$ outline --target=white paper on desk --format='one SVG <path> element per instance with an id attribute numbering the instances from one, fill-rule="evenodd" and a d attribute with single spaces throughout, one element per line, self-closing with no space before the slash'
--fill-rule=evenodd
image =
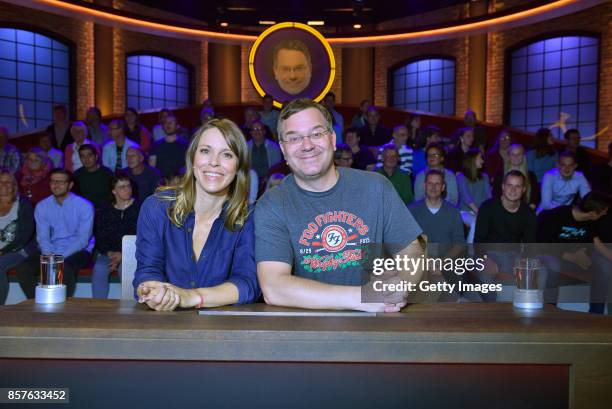
<path id="1" fill-rule="evenodd" d="M 269 312 L 247 311 L 232 311 L 210 310 L 201 310 L 197 313 L 200 315 L 213 316 L 266 316 L 289 317 L 375 317 L 377 313 L 371 312 L 332 312 L 298 311 L 273 311 Z"/>

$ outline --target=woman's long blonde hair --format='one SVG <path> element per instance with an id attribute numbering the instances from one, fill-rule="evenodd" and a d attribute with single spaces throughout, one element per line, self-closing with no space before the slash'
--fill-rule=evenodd
<path id="1" fill-rule="evenodd" d="M 227 119 L 212 119 L 197 130 L 194 134 L 186 154 L 186 172 L 176 185 L 158 187 L 156 194 L 160 199 L 174 202 L 167 208 L 167 213 L 172 223 L 178 227 L 182 227 L 188 215 L 193 211 L 196 200 L 196 181 L 193 167 L 194 159 L 201 136 L 206 130 L 214 128 L 219 130 L 223 136 L 230 149 L 238 157 L 238 164 L 236 177 L 229 186 L 228 199 L 228 204 L 225 210 L 225 227 L 232 232 L 244 224 L 248 215 L 248 196 L 250 185 L 250 166 L 248 148 L 243 134 L 235 123 Z"/>

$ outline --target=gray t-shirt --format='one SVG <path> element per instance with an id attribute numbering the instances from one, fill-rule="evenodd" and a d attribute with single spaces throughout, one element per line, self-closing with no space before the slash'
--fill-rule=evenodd
<path id="1" fill-rule="evenodd" d="M 335 186 L 325 192 L 312 192 L 301 189 L 296 183 L 293 175 L 286 177 L 280 185 L 270 190 L 258 201 L 255 211 L 256 261 L 278 261 L 292 265 L 294 275 L 330 284 L 351 285 L 363 284 L 367 276 L 366 261 L 379 256 L 376 252 L 381 244 L 392 245 L 394 249 L 403 248 L 416 239 L 422 230 L 399 197 L 392 184 L 380 174 L 347 168 L 338 168 L 339 179 Z"/>

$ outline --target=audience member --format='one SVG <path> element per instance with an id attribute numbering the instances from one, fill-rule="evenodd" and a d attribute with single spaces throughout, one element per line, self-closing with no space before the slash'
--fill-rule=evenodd
<path id="1" fill-rule="evenodd" d="M 270 168 L 283 160 L 282 154 L 280 148 L 277 143 L 266 137 L 266 128 L 262 121 L 254 121 L 251 126 L 250 130 L 251 140 L 247 141 L 251 166 L 255 170 L 260 181 L 264 180 Z"/>
<path id="2" fill-rule="evenodd" d="M 242 126 L 241 125 L 241 130 L 244 135 L 247 139 L 247 140 L 251 138 L 250 133 L 251 125 L 256 121 L 260 120 L 260 116 L 255 107 L 250 106 L 245 109 L 244 114 L 244 122 Z"/>
<path id="3" fill-rule="evenodd" d="M 352 119 L 351 124 L 351 128 L 355 128 L 359 129 L 367 124 L 366 118 L 367 112 L 371 105 L 369 99 L 363 99 L 360 103 L 359 107 L 359 111 Z"/>
<path id="4" fill-rule="evenodd" d="M 40 136 L 39 143 L 39 147 L 45 151 L 51 160 L 54 168 L 64 168 L 64 154 L 60 150 L 53 147 L 51 134 L 45 132 Z"/>
<path id="5" fill-rule="evenodd" d="M 576 170 L 584 173 L 588 171 L 590 167 L 590 156 L 586 149 L 580 145 L 581 137 L 580 132 L 576 129 L 568 129 L 564 134 L 564 139 L 567 141 L 567 145 L 565 149 L 573 153 L 577 164 Z"/>
<path id="6" fill-rule="evenodd" d="M 272 134 L 272 137 L 277 141 L 277 124 L 279 116 L 279 110 L 274 109 L 273 102 L 273 96 L 265 94 L 262 99 L 262 110 L 258 112 L 262 123 L 267 126 L 269 130 Z"/>
<path id="7" fill-rule="evenodd" d="M 161 177 L 159 170 L 145 163 L 145 153 L 138 147 L 131 147 L 127 149 L 126 158 L 128 166 L 124 170 L 126 174 L 130 177 L 136 188 L 136 196 L 139 202 L 142 203 L 149 196 L 153 194 L 159 185 Z"/>
<path id="8" fill-rule="evenodd" d="M 334 162 L 335 166 L 340 167 L 346 167 L 350 168 L 353 164 L 353 154 L 351 149 L 348 145 L 344 144 L 338 144 L 334 153 Z"/>
<path id="9" fill-rule="evenodd" d="M 248 201 L 249 205 L 253 205 L 257 201 L 258 195 L 260 191 L 260 187 L 264 188 L 259 182 L 259 178 L 255 170 L 251 168 L 249 171 L 249 194 Z"/>
<path id="10" fill-rule="evenodd" d="M 366 124 L 359 129 L 359 133 L 362 143 L 368 146 L 376 146 L 387 141 L 391 138 L 391 131 L 380 123 L 380 114 L 375 106 L 370 106 L 367 111 L 366 118 Z"/>
<path id="11" fill-rule="evenodd" d="M 446 167 L 454 172 L 461 172 L 463 165 L 463 161 L 464 155 L 474 146 L 474 133 L 473 128 L 468 127 L 458 130 L 457 134 L 455 147 L 447 154 L 445 163 Z"/>
<path id="12" fill-rule="evenodd" d="M 71 173 L 62 169 L 55 169 L 51 171 L 50 183 L 52 195 L 40 202 L 35 208 L 36 236 L 40 251 L 31 255 L 16 267 L 19 283 L 28 300 L 34 298 L 37 279 L 40 275 L 40 254 L 51 254 L 62 255 L 64 259 L 63 281 L 67 288 L 67 296 L 72 297 L 75 291 L 77 275 L 80 269 L 87 265 L 90 258 L 93 242 L 92 232 L 94 217 L 94 209 L 90 202 L 70 192 L 73 186 Z"/>
<path id="13" fill-rule="evenodd" d="M 464 123 L 467 128 L 472 128 L 473 132 L 473 142 L 472 146 L 477 148 L 484 152 L 486 148 L 487 140 L 486 131 L 484 127 L 478 125 L 476 112 L 470 109 L 465 112 L 464 117 Z"/>
<path id="14" fill-rule="evenodd" d="M 164 127 L 165 137 L 154 144 L 151 150 L 149 161 L 149 165 L 158 168 L 163 178 L 170 178 L 183 167 L 185 166 L 185 155 L 189 145 L 189 141 L 177 133 L 177 125 L 176 118 L 173 114 L 169 114 L 164 120 Z"/>
<path id="15" fill-rule="evenodd" d="M 110 200 L 108 189 L 109 184 L 113 176 L 113 172 L 108 168 L 99 164 L 99 156 L 94 146 L 89 144 L 84 144 L 79 149 L 80 158 L 83 166 L 74 173 L 75 184 L 74 187 L 74 192 L 79 195 L 90 201 L 96 209 L 104 206 L 108 204 Z"/>
<path id="16" fill-rule="evenodd" d="M 571 205 L 577 193 L 582 198 L 591 190 L 590 186 L 583 173 L 576 170 L 577 164 L 574 155 L 568 151 L 560 153 L 558 160 L 557 168 L 548 171 L 543 177 L 541 193 L 541 202 L 537 212 L 539 213 L 543 210 L 552 209 L 559 206 Z"/>
<path id="17" fill-rule="evenodd" d="M 21 157 L 18 149 L 12 144 L 8 143 L 9 137 L 9 131 L 7 127 L 0 125 L 0 167 L 8 170 L 13 173 L 13 174 L 19 170 L 21 163 Z"/>
<path id="18" fill-rule="evenodd" d="M 32 206 L 26 198 L 19 198 L 16 178 L 11 172 L 5 169 L 0 169 L 0 306 L 5 304 L 9 289 L 7 272 L 19 264 L 29 255 L 36 251 L 36 244 L 34 240 L 35 226 Z"/>
<path id="19" fill-rule="evenodd" d="M 408 131 L 408 138 L 406 144 L 412 149 L 416 148 L 417 139 L 418 140 L 422 139 L 423 130 L 421 127 L 421 119 L 420 115 L 415 114 L 411 114 L 406 120 L 405 124 Z"/>
<path id="20" fill-rule="evenodd" d="M 171 110 L 164 108 L 159 111 L 158 118 L 158 124 L 156 124 L 153 128 L 153 142 L 159 141 L 165 137 L 164 127 L 163 126 L 165 119 L 169 114 L 173 114 Z"/>
<path id="21" fill-rule="evenodd" d="M 538 182 L 541 182 L 545 173 L 553 169 L 558 161 L 558 154 L 554 148 L 554 138 L 552 132 L 547 128 L 541 128 L 535 133 L 534 148 L 526 153 L 528 169 L 535 174 Z"/>
<path id="22" fill-rule="evenodd" d="M 334 125 L 334 129 L 339 140 L 336 141 L 337 145 L 344 142 L 341 137 L 344 135 L 344 119 L 342 115 L 337 111 L 335 109 L 336 100 L 334 92 L 328 92 L 325 96 L 321 104 L 326 107 L 330 112 L 333 118 Z"/>
<path id="23" fill-rule="evenodd" d="M 93 145 L 99 153 L 100 147 L 88 138 L 87 127 L 83 121 L 77 121 L 72 123 L 70 132 L 74 142 L 68 145 L 65 150 L 65 161 L 64 168 L 70 172 L 74 172 L 83 166 L 79 156 L 79 148 L 85 144 Z"/>
<path id="24" fill-rule="evenodd" d="M 128 147 L 140 147 L 137 143 L 127 138 L 125 132 L 126 127 L 124 121 L 120 119 L 115 119 L 110 124 L 110 129 L 112 140 L 103 147 L 102 158 L 102 164 L 114 172 L 127 166 L 126 155 Z"/>
<path id="25" fill-rule="evenodd" d="M 377 171 L 386 177 L 392 183 L 398 194 L 404 203 L 408 204 L 413 201 L 414 197 L 412 186 L 412 181 L 409 173 L 404 171 L 399 168 L 400 158 L 399 152 L 396 146 L 392 144 L 382 147 L 382 167 Z"/>
<path id="26" fill-rule="evenodd" d="M 482 152 L 476 148 L 472 148 L 463 156 L 463 170 L 456 175 L 459 197 L 459 207 L 464 224 L 470 227 L 467 242 L 472 244 L 474 236 L 476 216 L 483 202 L 491 198 L 491 187 L 488 175 L 483 171 L 484 161 Z"/>
<path id="27" fill-rule="evenodd" d="M 514 144 L 509 147 L 508 152 L 507 159 L 504 163 L 504 171 L 495 175 L 493 179 L 493 195 L 500 196 L 503 176 L 511 170 L 518 170 L 526 177 L 525 184 L 526 192 L 523 198 L 526 203 L 533 209 L 535 210 L 540 201 L 540 187 L 537 181 L 537 177 L 532 171 L 528 170 L 527 162 L 523 145 L 519 144 Z"/>
<path id="28" fill-rule="evenodd" d="M 415 200 L 422 200 L 424 197 L 424 178 L 427 170 L 436 169 L 444 173 L 446 189 L 446 200 L 455 207 L 458 202 L 458 191 L 456 177 L 454 173 L 444 167 L 445 154 L 446 152 L 442 145 L 438 144 L 431 144 L 426 149 L 426 151 L 428 166 L 417 175 L 415 180 L 414 191 Z"/>
<path id="29" fill-rule="evenodd" d="M 408 145 L 409 135 L 408 128 L 404 125 L 398 125 L 393 128 L 392 140 L 386 145 L 393 145 L 397 147 L 400 157 L 400 169 L 404 172 L 411 174 L 413 167 L 413 149 Z M 385 146 L 384 145 L 379 149 L 378 162 L 376 166 L 378 168 L 382 168 L 382 153 Z"/>
<path id="30" fill-rule="evenodd" d="M 41 148 L 35 147 L 29 150 L 25 158 L 26 159 L 20 171 L 16 175 L 20 188 L 21 194 L 29 199 L 34 206 L 51 194 L 51 190 L 49 184 L 50 173 L 53 167 L 52 163 L 45 152 Z"/>
<path id="31" fill-rule="evenodd" d="M 199 124 L 196 128 L 196 130 L 201 126 L 203 126 L 209 121 L 215 118 L 215 114 L 213 109 L 209 107 L 203 106 L 199 114 Z"/>
<path id="32" fill-rule="evenodd" d="M 508 129 L 503 129 L 498 135 L 493 146 L 489 150 L 487 153 L 485 163 L 485 171 L 489 176 L 494 177 L 495 175 L 504 171 L 504 164 L 507 159 L 507 150 L 513 142 L 512 137 Z"/>
<path id="33" fill-rule="evenodd" d="M 593 189 L 601 191 L 609 195 L 612 195 L 612 141 L 608 146 L 608 158 L 607 162 L 601 164 L 601 165 L 594 167 L 591 173 L 592 177 Z"/>
<path id="34" fill-rule="evenodd" d="M 375 170 L 376 160 L 374 155 L 367 146 L 361 145 L 359 133 L 356 128 L 347 128 L 345 137 L 346 143 L 350 148 L 353 154 L 353 168 L 361 170 Z"/>
<path id="35" fill-rule="evenodd" d="M 124 119 L 126 126 L 125 134 L 128 139 L 138 144 L 143 151 L 147 152 L 150 150 L 152 143 L 151 135 L 146 127 L 140 123 L 138 111 L 134 108 L 128 107 L 124 114 Z"/>
<path id="36" fill-rule="evenodd" d="M 102 146 L 110 140 L 108 128 L 102 121 L 102 115 L 100 110 L 96 107 L 90 107 L 87 112 L 85 122 L 87 126 L 89 138 L 96 144 L 99 146 Z"/>
<path id="37" fill-rule="evenodd" d="M 65 105 L 58 104 L 53 107 L 53 123 L 46 128 L 46 132 L 52 136 L 53 146 L 63 152 L 69 144 L 73 142 L 70 132 L 70 123 L 68 117 L 68 112 Z"/>
<path id="38" fill-rule="evenodd" d="M 134 199 L 131 181 L 126 173 L 120 172 L 115 175 L 111 175 L 111 182 L 104 186 L 110 186 L 111 194 L 111 202 L 96 210 L 95 221 L 95 261 L 92 274 L 92 294 L 94 298 L 107 298 L 109 290 L 109 276 L 114 270 L 121 274 L 122 249 L 122 238 L 126 235 L 135 235 L 139 210 L 138 202 Z"/>
<path id="39" fill-rule="evenodd" d="M 440 143 L 441 140 L 440 135 L 440 129 L 433 125 L 431 125 L 424 128 L 422 133 L 416 141 L 416 145 L 413 154 L 413 168 L 412 175 L 416 175 L 427 167 L 427 159 L 424 151 L 431 145 Z"/>

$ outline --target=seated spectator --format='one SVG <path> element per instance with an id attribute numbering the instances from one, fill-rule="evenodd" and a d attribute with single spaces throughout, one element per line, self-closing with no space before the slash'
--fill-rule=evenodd
<path id="1" fill-rule="evenodd" d="M 255 170 L 260 181 L 264 180 L 270 168 L 283 160 L 283 157 L 279 145 L 267 137 L 265 125 L 260 121 L 254 121 L 251 126 L 250 131 L 251 139 L 247 143 L 249 151 L 251 167 Z"/>
<path id="2" fill-rule="evenodd" d="M 137 143 L 126 137 L 125 132 L 126 127 L 124 121 L 120 119 L 115 119 L 110 124 L 110 129 L 112 140 L 103 147 L 102 156 L 102 164 L 114 172 L 123 168 L 127 167 L 127 163 L 126 156 L 128 148 L 133 147 L 140 147 Z"/>
<path id="3" fill-rule="evenodd" d="M 412 182 L 409 173 L 402 171 L 399 167 L 400 155 L 396 146 L 392 144 L 383 147 L 382 156 L 382 166 L 377 172 L 387 177 L 391 182 L 404 204 L 408 204 L 412 202 L 414 198 L 412 187 Z"/>
<path id="4" fill-rule="evenodd" d="M 245 109 L 244 114 L 244 122 L 242 126 L 241 125 L 241 130 L 247 139 L 250 139 L 250 132 L 251 126 L 255 121 L 260 120 L 260 116 L 255 107 L 250 106 Z"/>
<path id="5" fill-rule="evenodd" d="M 73 186 L 71 173 L 62 169 L 55 169 L 51 171 L 50 180 L 52 195 L 42 201 L 36 206 L 34 214 L 36 225 L 36 237 L 40 251 L 31 255 L 16 267 L 19 283 L 24 293 L 28 299 L 33 299 L 35 295 L 35 288 L 40 272 L 40 255 L 55 254 L 64 256 L 63 282 L 67 287 L 67 297 L 72 297 L 76 287 L 76 281 L 79 270 L 87 265 L 89 261 L 93 244 L 92 232 L 94 217 L 94 209 L 90 202 L 70 192 Z"/>
<path id="6" fill-rule="evenodd" d="M 158 116 L 158 124 L 156 124 L 153 128 L 153 142 L 159 141 L 165 137 L 165 134 L 163 126 L 164 121 L 167 116 L 173 112 L 168 109 L 164 108 L 159 111 Z"/>
<path id="7" fill-rule="evenodd" d="M 138 201 L 134 200 L 131 181 L 125 173 L 120 172 L 116 175 L 111 175 L 111 183 L 104 186 L 110 186 L 112 196 L 111 203 L 107 203 L 96 211 L 95 220 L 95 233 L 96 253 L 94 266 L 92 274 L 92 292 L 94 298 L 107 298 L 109 290 L 109 276 L 114 270 L 121 274 L 122 247 L 122 238 L 126 235 L 135 235 L 139 209 Z"/>
<path id="8" fill-rule="evenodd" d="M 487 142 L 486 129 L 477 123 L 477 116 L 475 111 L 470 109 L 465 112 L 464 117 L 464 122 L 465 126 L 473 129 L 474 142 L 473 142 L 472 146 L 479 149 L 484 152 L 486 148 Z"/>
<path id="9" fill-rule="evenodd" d="M 540 281 L 545 282 L 545 302 L 557 303 L 558 289 L 560 273 L 567 271 L 593 271 L 591 245 L 595 245 L 595 240 L 599 234 L 597 222 L 608 213 L 609 205 L 607 198 L 598 192 L 590 192 L 577 204 L 560 206 L 541 212 L 538 218 L 538 232 L 537 239 L 539 243 L 559 243 L 564 245 L 559 247 L 547 245 L 544 249 L 548 254 L 543 258 L 544 276 Z"/>
<path id="10" fill-rule="evenodd" d="M 392 140 L 386 145 L 394 145 L 397 147 L 400 157 L 400 169 L 410 175 L 412 173 L 413 163 L 413 149 L 408 144 L 409 133 L 407 127 L 403 125 L 399 125 L 393 128 Z M 378 162 L 376 166 L 379 170 L 382 166 L 382 153 L 385 146 L 384 146 L 379 149 Z"/>
<path id="11" fill-rule="evenodd" d="M 28 256 L 36 251 L 36 244 L 34 240 L 35 226 L 32 206 L 26 198 L 19 198 L 16 178 L 11 172 L 5 169 L 0 169 L 0 306 L 5 304 L 9 289 L 7 272 L 23 261 Z"/>
<path id="12" fill-rule="evenodd" d="M 345 144 L 341 144 L 337 146 L 334 152 L 334 164 L 339 167 L 352 167 L 353 163 L 353 154 L 350 147 Z"/>
<path id="13" fill-rule="evenodd" d="M 322 101 L 322 105 L 328 109 L 333 118 L 334 130 L 337 136 L 336 145 L 344 142 L 342 138 L 344 134 L 344 119 L 342 115 L 337 111 L 335 109 L 336 101 L 334 92 L 328 92 Z"/>
<path id="14" fill-rule="evenodd" d="M 446 152 L 444 148 L 439 144 L 431 144 L 426 150 L 428 166 L 417 175 L 415 181 L 414 197 L 416 201 L 424 199 L 424 181 L 426 172 L 431 169 L 436 169 L 444 173 L 446 190 L 446 200 L 455 207 L 458 202 L 458 191 L 456 177 L 454 173 L 444 167 L 445 154 Z"/>
<path id="15" fill-rule="evenodd" d="M 345 139 L 353 154 L 353 168 L 363 170 L 373 170 L 376 164 L 376 160 L 373 154 L 367 146 L 360 144 L 360 137 L 357 129 L 353 128 L 346 129 Z"/>
<path id="16" fill-rule="evenodd" d="M 535 210 L 540 201 L 540 188 L 536 176 L 533 172 L 528 170 L 527 162 L 523 145 L 519 144 L 512 144 L 508 150 L 508 154 L 507 159 L 504 163 L 504 173 L 501 172 L 495 175 L 493 179 L 493 196 L 501 196 L 501 188 L 503 177 L 503 175 L 511 170 L 518 170 L 526 176 L 525 186 L 526 192 L 523 198 L 530 207 Z"/>
<path id="17" fill-rule="evenodd" d="M 54 168 L 64 168 L 64 154 L 59 150 L 53 147 L 51 135 L 45 132 L 46 133 L 42 134 L 39 140 L 39 147 L 45 151 L 52 162 Z"/>
<path id="18" fill-rule="evenodd" d="M 199 122 L 197 126 L 195 127 L 191 133 L 192 135 L 195 134 L 200 127 L 203 126 L 209 121 L 215 118 L 215 116 L 213 108 L 205 106 L 203 106 L 200 112 L 199 117 Z"/>
<path id="19" fill-rule="evenodd" d="M 125 112 L 124 117 L 126 127 L 125 134 L 128 139 L 138 144 L 143 151 L 147 152 L 151 149 L 152 141 L 151 134 L 145 126 L 140 123 L 138 111 L 134 108 L 128 107 Z"/>
<path id="20" fill-rule="evenodd" d="M 176 117 L 172 114 L 168 114 L 164 120 L 164 127 L 165 137 L 154 144 L 149 157 L 149 165 L 158 169 L 164 178 L 170 178 L 182 168 L 185 166 L 185 155 L 190 141 L 179 135 L 177 125 Z"/>
<path id="21" fill-rule="evenodd" d="M 25 197 L 29 199 L 33 206 L 34 206 L 51 194 L 51 191 L 49 183 L 50 173 L 53 167 L 52 163 L 45 152 L 41 148 L 35 147 L 30 149 L 26 155 L 21 171 L 16 174 L 17 179 L 19 183 L 21 194 Z"/>
<path id="22" fill-rule="evenodd" d="M 108 204 L 110 200 L 108 189 L 109 184 L 113 176 L 113 172 L 105 166 L 99 164 L 99 157 L 94 145 L 84 144 L 79 149 L 80 160 L 84 165 L 74 173 L 75 184 L 74 187 L 74 192 L 79 195 L 90 201 L 96 209 L 104 206 Z"/>
<path id="23" fill-rule="evenodd" d="M 352 119 L 351 124 L 351 128 L 355 128 L 358 129 L 366 125 L 367 121 L 366 120 L 366 116 L 371 104 L 368 99 L 363 99 L 360 103 L 359 107 L 359 111 Z"/>
<path id="24" fill-rule="evenodd" d="M 541 128 L 535 133 L 534 148 L 526 153 L 528 169 L 535 174 L 538 182 L 541 182 L 545 173 L 554 168 L 558 160 L 558 154 L 554 148 L 554 138 L 552 132 L 547 128 Z"/>
<path id="25" fill-rule="evenodd" d="M 282 182 L 286 175 L 285 175 L 281 173 L 272 173 L 268 178 L 268 180 L 266 184 L 266 188 L 265 190 L 267 191 L 277 186 Z"/>
<path id="26" fill-rule="evenodd" d="M 73 142 L 70 132 L 70 123 L 68 117 L 68 112 L 66 106 L 61 104 L 53 106 L 53 116 L 54 122 L 46 128 L 46 132 L 52 136 L 53 146 L 63 152 L 69 144 Z"/>
<path id="27" fill-rule="evenodd" d="M 427 161 L 425 151 L 431 144 L 437 144 L 441 142 L 440 133 L 440 129 L 437 127 L 432 125 L 424 128 L 418 140 L 417 138 L 415 149 L 413 153 L 413 168 L 412 175 L 416 175 L 427 167 Z"/>
<path id="28" fill-rule="evenodd" d="M 458 135 L 456 139 L 457 143 L 453 149 L 448 152 L 445 163 L 446 167 L 454 172 L 460 172 L 462 169 L 464 156 L 474 145 L 474 137 L 473 128 L 466 127 L 459 130 L 457 134 Z"/>
<path id="29" fill-rule="evenodd" d="M 498 135 L 493 146 L 489 150 L 487 153 L 485 163 L 485 172 L 492 177 L 504 171 L 504 163 L 507 158 L 507 150 L 513 142 L 512 137 L 508 129 L 503 129 Z"/>
<path id="30" fill-rule="evenodd" d="M 464 224 L 470 227 L 467 242 L 472 244 L 474 236 L 476 216 L 480 207 L 484 201 L 491 198 L 491 187 L 488 175 L 483 172 L 484 159 L 481 151 L 472 147 L 464 156 L 463 161 L 463 171 L 456 175 L 459 197 L 459 207 Z"/>
<path id="31" fill-rule="evenodd" d="M 596 167 L 594 167 L 591 173 L 592 177 L 593 188 L 607 194 L 612 194 L 612 141 L 608 146 L 608 161 Z"/>
<path id="32" fill-rule="evenodd" d="M 273 97 L 267 94 L 262 97 L 262 110 L 258 112 L 261 122 L 267 127 L 271 133 L 272 137 L 276 142 L 278 140 L 277 135 L 277 124 L 279 117 L 279 110 L 274 109 L 273 102 Z"/>
<path id="33" fill-rule="evenodd" d="M 98 107 L 90 107 L 87 112 L 85 122 L 87 126 L 89 138 L 96 144 L 99 146 L 102 146 L 110 140 L 108 128 L 102 121 L 102 117 L 101 112 Z"/>
<path id="34" fill-rule="evenodd" d="M 82 145 L 87 144 L 94 146 L 99 153 L 100 149 L 92 140 L 88 139 L 87 127 L 83 121 L 75 121 L 71 127 L 71 134 L 74 142 L 68 145 L 65 150 L 65 161 L 64 168 L 70 172 L 74 172 L 83 166 L 80 160 L 79 153 L 79 149 Z"/>
<path id="35" fill-rule="evenodd" d="M 139 147 L 131 147 L 127 149 L 126 158 L 128 166 L 123 171 L 127 174 L 134 184 L 136 188 L 135 196 L 141 204 L 148 196 L 152 195 L 159 185 L 161 177 L 159 170 L 145 163 L 145 154 Z"/>
<path id="36" fill-rule="evenodd" d="M 375 106 L 370 106 L 367 111 L 366 118 L 366 124 L 359 129 L 359 133 L 362 143 L 368 146 L 378 146 L 391 138 L 391 131 L 380 123 L 380 114 Z"/>
<path id="37" fill-rule="evenodd" d="M 552 209 L 559 206 L 571 205 L 577 193 L 582 199 L 591 189 L 589 184 L 582 172 L 576 170 L 577 164 L 574 156 L 571 152 L 565 151 L 560 154 L 558 161 L 557 168 L 550 170 L 545 174 L 542 182 L 541 197 L 541 202 L 538 208 L 538 214 L 543 210 Z"/>
<path id="38" fill-rule="evenodd" d="M 594 235 L 594 239 L 595 251 L 593 255 L 593 265 L 594 265 L 590 296 L 590 307 L 589 312 L 603 314 L 606 303 L 608 303 L 608 315 L 612 315 L 612 311 L 609 306 L 612 304 L 612 284 L 611 280 L 612 270 L 612 248 L 609 243 L 612 243 L 612 212 L 608 211 L 607 215 L 598 221 L 598 230 Z M 610 199 L 607 204 L 610 205 Z"/>
<path id="39" fill-rule="evenodd" d="M 254 205 L 257 200 L 259 193 L 262 188 L 259 182 L 259 179 L 255 170 L 251 168 L 249 172 L 250 189 L 249 190 L 249 205 Z"/>
<path id="40" fill-rule="evenodd" d="M 9 131 L 7 127 L 0 125 L 0 167 L 8 170 L 14 174 L 14 173 L 18 171 L 21 165 L 21 156 L 19 150 L 12 144 L 8 143 L 9 137 Z"/>
<path id="41" fill-rule="evenodd" d="M 421 119 L 420 115 L 415 114 L 411 114 L 406 120 L 405 124 L 408 131 L 408 137 L 406 145 L 413 149 L 416 147 L 416 141 L 422 139 L 423 128 L 422 130 L 421 125 Z"/>
<path id="42" fill-rule="evenodd" d="M 581 137 L 580 132 L 576 129 L 569 129 L 564 133 L 564 138 L 567 142 L 567 146 L 563 148 L 574 154 L 577 166 L 575 169 L 583 173 L 587 172 L 590 168 L 590 156 L 587 151 L 584 147 L 580 146 Z"/>

